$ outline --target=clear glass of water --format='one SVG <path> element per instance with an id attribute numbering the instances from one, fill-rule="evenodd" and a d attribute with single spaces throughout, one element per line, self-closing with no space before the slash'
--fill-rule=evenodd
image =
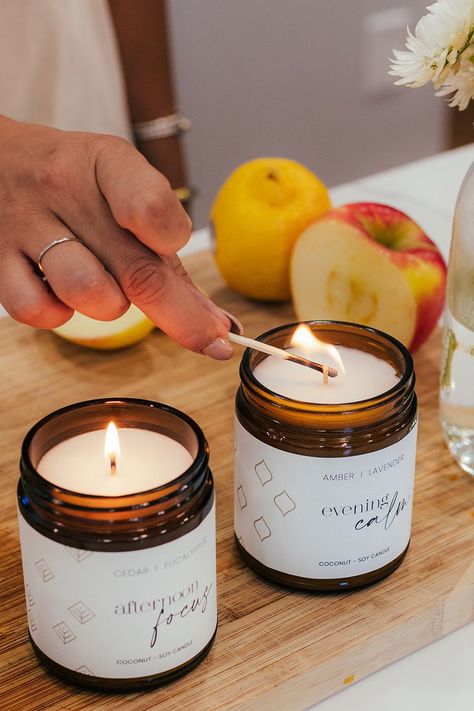
<path id="1" fill-rule="evenodd" d="M 474 163 L 467 174 L 461 187 L 456 206 L 449 260 L 446 305 L 444 320 L 443 345 L 440 384 L 440 416 L 446 442 L 452 455 L 464 471 L 474 476 Z"/>

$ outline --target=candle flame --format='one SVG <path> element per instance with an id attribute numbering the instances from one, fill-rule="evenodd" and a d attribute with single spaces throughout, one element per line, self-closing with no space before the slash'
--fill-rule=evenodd
<path id="1" fill-rule="evenodd" d="M 324 342 L 318 339 L 306 324 L 301 324 L 295 329 L 290 342 L 291 346 L 297 348 L 303 356 L 311 360 L 324 360 L 328 357 L 332 362 L 330 365 L 334 364 L 341 373 L 345 373 L 345 371 L 341 357 L 336 347 L 330 344 Z"/>
<path id="2" fill-rule="evenodd" d="M 104 454 L 107 462 L 110 466 L 110 473 L 115 474 L 117 465 L 117 461 L 120 455 L 120 446 L 117 428 L 112 420 L 108 425 L 106 431 L 104 450 Z"/>

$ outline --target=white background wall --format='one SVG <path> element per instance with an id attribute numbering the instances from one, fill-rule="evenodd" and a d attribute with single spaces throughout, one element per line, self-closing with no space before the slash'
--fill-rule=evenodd
<path id="1" fill-rule="evenodd" d="M 426 0 L 260 0 L 170 0 L 169 4 L 177 91 L 180 109 L 193 120 L 193 128 L 185 140 L 191 183 L 200 190 L 193 214 L 196 228 L 205 225 L 212 200 L 218 188 L 234 167 L 249 159 L 264 155 L 292 157 L 310 167 L 330 186 L 435 153 L 443 148 L 447 112 L 443 100 L 434 97 L 431 87 L 415 90 L 392 86 L 393 79 L 386 75 L 392 47 L 403 47 L 406 23 L 412 27 L 425 10 Z"/>

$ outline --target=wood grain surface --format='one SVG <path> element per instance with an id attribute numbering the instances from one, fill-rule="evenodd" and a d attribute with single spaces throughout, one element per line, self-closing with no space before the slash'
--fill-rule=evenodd
<path id="1" fill-rule="evenodd" d="M 416 354 L 417 388 L 420 404 L 420 426 L 412 544 L 404 564 L 389 578 L 369 588 L 350 593 L 314 594 L 288 591 L 259 579 L 238 558 L 233 543 L 232 508 L 233 401 L 238 382 L 239 348 L 231 362 L 218 363 L 183 350 L 158 330 L 137 346 L 118 352 L 95 352 L 72 345 L 47 332 L 37 331 L 5 319 L 0 321 L 1 405 L 0 478 L 3 496 L 0 517 L 1 552 L 0 561 L 0 708 L 10 711 L 32 709 L 64 710 L 97 709 L 176 711 L 299 711 L 374 671 L 474 619 L 474 482 L 454 464 L 442 440 L 437 411 L 439 333 Z M 207 659 L 187 676 L 163 688 L 142 693 L 108 695 L 77 689 L 50 675 L 37 662 L 28 641 L 15 506 L 20 444 L 25 433 L 36 420 L 55 409 L 75 401 L 107 396 L 131 396 L 163 401 L 183 410 L 197 420 L 209 440 L 217 494 L 219 627 L 216 641 Z M 263 306 L 244 301 L 225 287 L 218 276 L 210 255 L 202 253 L 186 262 L 193 277 L 217 302 L 240 317 L 250 338 L 269 328 L 295 319 L 289 306 Z"/>

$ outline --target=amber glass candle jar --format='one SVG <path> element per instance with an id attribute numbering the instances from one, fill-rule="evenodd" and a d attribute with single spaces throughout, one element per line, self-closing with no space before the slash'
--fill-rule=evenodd
<path id="1" fill-rule="evenodd" d="M 407 551 L 410 538 L 416 446 L 417 401 L 414 390 L 415 378 L 412 359 L 405 347 L 387 334 L 358 325 L 338 322 L 307 322 L 319 339 L 328 343 L 364 351 L 389 364 L 396 373 L 395 386 L 368 399 L 348 403 L 322 404 L 291 399 L 269 389 L 256 378 L 254 370 L 266 355 L 249 348 L 244 354 L 240 369 L 241 383 L 236 400 L 235 508 L 235 534 L 237 547 L 244 561 L 260 574 L 281 584 L 316 591 L 344 590 L 373 583 L 394 571 L 401 563 Z M 297 324 L 289 324 L 265 333 L 258 340 L 286 349 Z"/>
<path id="2" fill-rule="evenodd" d="M 154 402 L 128 399 L 96 400 L 72 405 L 47 416 L 32 428 L 23 442 L 18 497 L 21 546 L 30 639 L 37 656 L 53 671 L 74 682 L 106 690 L 142 688 L 174 679 L 200 662 L 211 647 L 217 625 L 214 497 L 213 480 L 208 464 L 209 448 L 201 430 L 188 416 L 168 406 Z M 82 493 L 53 484 L 37 472 L 44 457 L 58 446 L 68 447 L 75 437 L 105 429 L 107 422 L 112 420 L 120 431 L 144 430 L 145 438 L 159 436 L 189 453 L 189 467 L 167 482 L 166 465 L 156 460 L 156 482 L 166 481 L 148 490 L 113 496 Z M 134 478 L 134 471 L 133 463 L 127 474 Z"/>

